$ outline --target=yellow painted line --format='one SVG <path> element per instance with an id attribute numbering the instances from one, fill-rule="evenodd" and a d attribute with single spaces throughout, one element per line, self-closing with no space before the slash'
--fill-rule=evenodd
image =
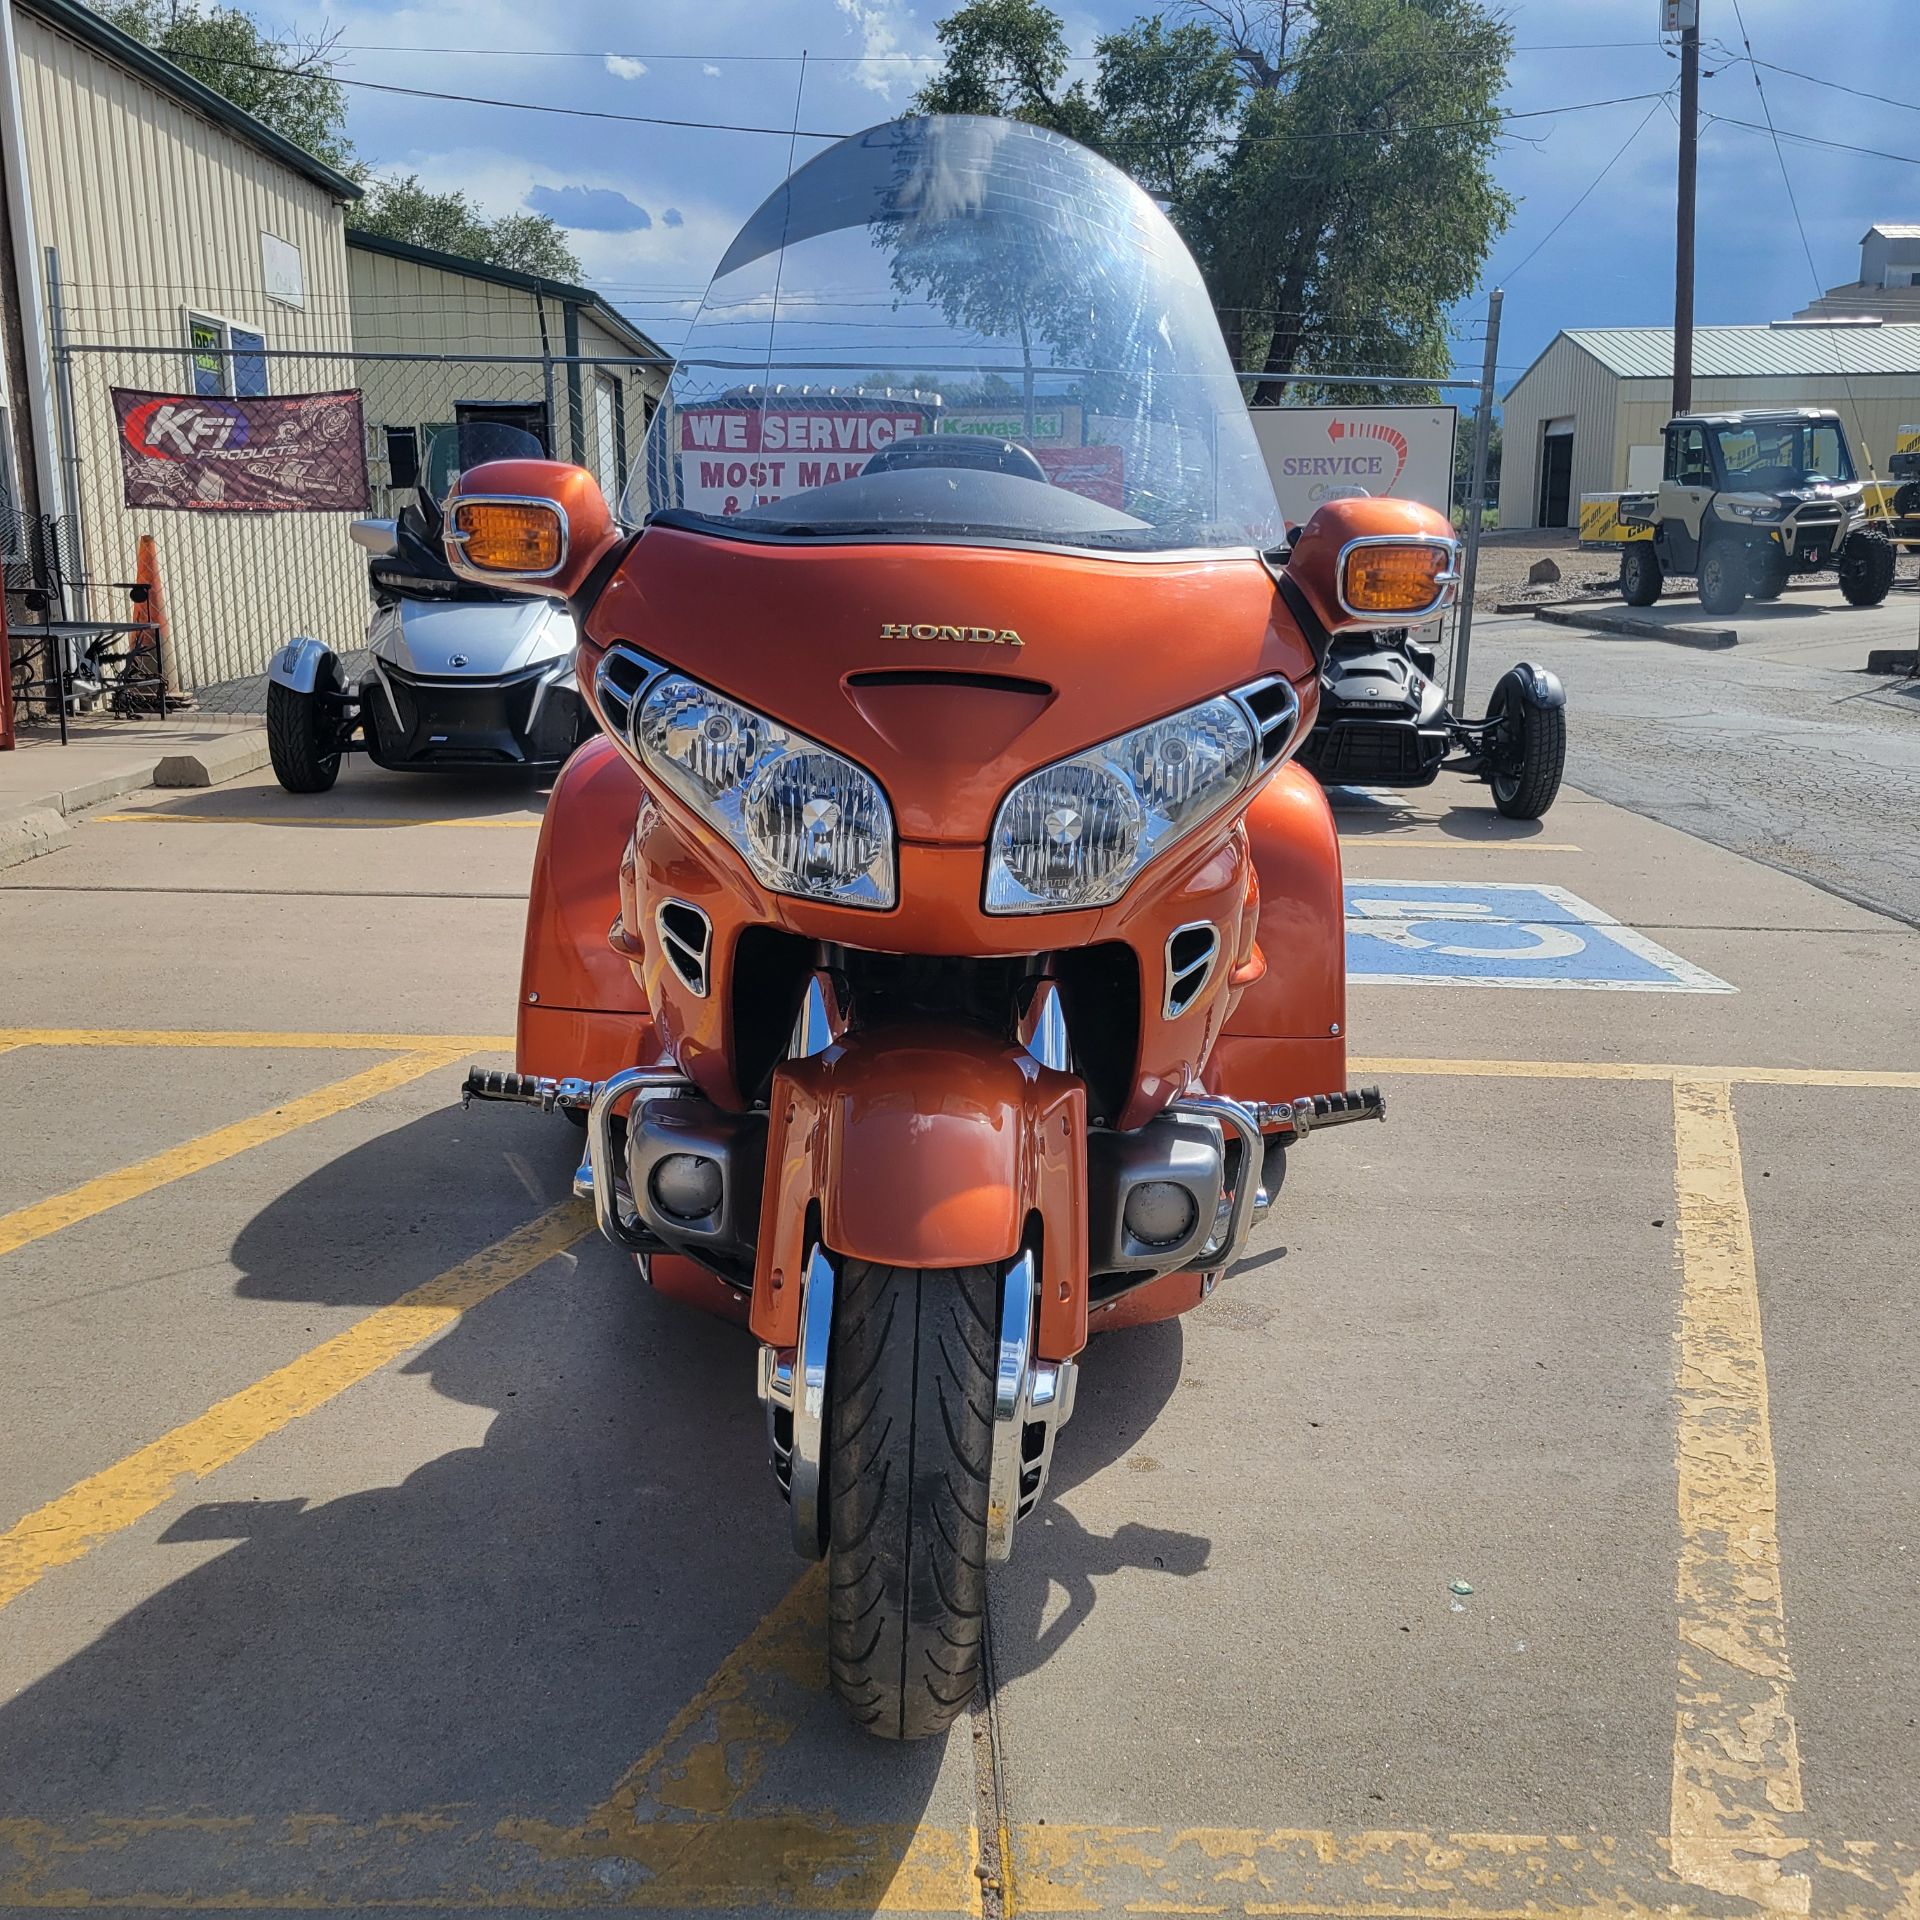
<path id="1" fill-rule="evenodd" d="M 1677 1078 L 1673 1086 L 1681 1292 L 1678 1340 L 1676 1459 L 1681 1546 L 1677 1585 L 1679 1655 L 1670 1819 L 1674 1872 L 1691 1884 L 1778 1911 L 1806 1914 L 1812 1905 L 1807 1836 L 1788 1820 L 1804 1811 L 1796 1728 L 1787 1697 L 1791 1683 L 1777 1532 L 1777 1491 L 1753 1242 L 1730 1087 L 1724 1080 Z"/>
<path id="2" fill-rule="evenodd" d="M 452 1056 L 463 1052 L 511 1050 L 516 1045 L 511 1035 L 328 1033 L 266 1031 L 70 1029 L 0 1028 L 0 1045 L 17 1047 L 191 1049 L 267 1049 L 343 1051 L 432 1051 Z"/>
<path id="3" fill-rule="evenodd" d="M 205 1478 L 265 1439 L 452 1325 L 462 1314 L 565 1250 L 592 1229 L 581 1205 L 570 1200 L 548 1210 L 532 1221 L 113 1465 L 74 1486 L 0 1535 L 0 1608 L 14 1601 L 52 1570 L 71 1563 L 169 1500 L 187 1483 Z"/>
<path id="4" fill-rule="evenodd" d="M 269 816 L 168 812 L 157 809 L 92 815 L 83 824 L 139 824 L 168 825 L 178 823 L 300 828 L 313 827 L 376 829 L 434 828 L 513 830 L 537 829 L 542 823 L 540 818 L 457 817 L 439 818 L 415 818 L 396 816 L 334 816 L 293 814 Z"/>
<path id="5" fill-rule="evenodd" d="M 66 1192 L 0 1216 L 0 1257 L 237 1155 L 346 1110 L 374 1096 L 406 1084 L 450 1063 L 451 1055 L 437 1050 L 405 1054 L 115 1171 L 94 1178 Z"/>
<path id="6" fill-rule="evenodd" d="M 971 1828 L 840 1822 L 832 1813 L 776 1810 L 650 1823 L 621 1854 L 558 1860 L 519 1840 L 520 1821 L 494 1822 L 463 1807 L 383 1815 L 97 1816 L 55 1821 L 0 1819 L 0 1901 L 8 1912 L 99 1907 L 189 1911 L 798 1911 L 950 1913 L 975 1909 L 952 1877 L 968 1859 Z M 1728 1908 L 1673 1875 L 1662 1836 L 1452 1834 L 1441 1832 L 1033 1824 L 1011 1831 L 1025 1874 L 1019 1912 L 1327 1916 L 1329 1920 L 1706 1920 Z M 1821 1920 L 1911 1920 L 1916 1850 L 1888 1842 L 1819 1849 Z"/>
<path id="7" fill-rule="evenodd" d="M 1677 1079 L 1707 1079 L 1735 1084 L 1920 1091 L 1920 1072 L 1750 1066 L 1710 1066 L 1670 1063 L 1531 1061 L 1364 1056 L 1349 1061 L 1349 1078 L 1379 1076 L 1574 1079 L 1668 1082 Z"/>
<path id="8" fill-rule="evenodd" d="M 982 1902 L 974 1834 L 930 1825 L 841 1825 L 829 1809 L 772 1816 L 740 1814 L 741 1803 L 763 1781 L 776 1755 L 805 1720 L 841 1713 L 826 1691 L 826 1568 L 810 1567 L 674 1718 L 654 1746 L 629 1768 L 605 1799 L 575 1827 L 527 1819 L 503 1819 L 492 1831 L 493 1840 L 533 1850 L 542 1884 L 559 1868 L 599 1876 L 610 1862 L 645 1871 L 644 1902 L 649 1907 L 699 1908 L 795 1904 L 887 1912 L 978 1912 Z M 623 1902 L 639 1885 L 621 1876 Z"/>
<path id="9" fill-rule="evenodd" d="M 1528 839 L 1413 838 L 1387 834 L 1343 837 L 1341 843 L 1343 857 L 1349 857 L 1373 847 L 1394 849 L 1504 851 L 1579 853 L 1584 849 L 1572 843 L 1551 843 Z"/>

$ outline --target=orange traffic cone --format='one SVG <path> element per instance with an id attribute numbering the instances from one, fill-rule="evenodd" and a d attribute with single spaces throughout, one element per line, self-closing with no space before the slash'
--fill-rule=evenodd
<path id="1" fill-rule="evenodd" d="M 153 707 L 160 712 L 191 705 L 191 701 L 179 691 L 178 667 L 170 640 L 154 536 L 142 533 L 137 539 L 136 584 L 145 589 L 144 603 L 137 603 L 132 616 L 149 624 L 151 632 L 137 641 L 134 652 L 154 684 Z"/>

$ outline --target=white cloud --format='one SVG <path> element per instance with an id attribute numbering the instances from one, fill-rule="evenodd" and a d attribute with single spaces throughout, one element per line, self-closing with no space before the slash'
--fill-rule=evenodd
<path id="1" fill-rule="evenodd" d="M 720 66 L 705 62 L 702 67 L 703 76 L 716 79 L 722 77 Z"/>
<path id="2" fill-rule="evenodd" d="M 614 77 L 629 81 L 636 80 L 646 75 L 649 70 L 644 61 L 608 52 L 604 59 L 605 70 Z"/>
<path id="3" fill-rule="evenodd" d="M 901 52 L 900 29 L 911 16 L 910 11 L 895 4 L 893 0 L 835 0 L 835 6 L 860 38 L 862 59 L 852 72 L 859 84 L 891 100 L 895 85 L 912 72 L 911 64 L 890 57 Z"/>

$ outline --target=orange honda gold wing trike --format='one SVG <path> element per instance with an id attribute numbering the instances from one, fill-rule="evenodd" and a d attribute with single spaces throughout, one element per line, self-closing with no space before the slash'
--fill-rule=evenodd
<path id="1" fill-rule="evenodd" d="M 1313 721 L 1320 661 L 1335 630 L 1426 619 L 1452 595 L 1456 549 L 1445 521 L 1419 505 L 1367 498 L 1326 504 L 1290 543 L 1200 273 L 1155 202 L 1119 171 L 1051 131 L 979 117 L 901 119 L 838 143 L 802 167 L 751 218 L 721 261 L 616 513 L 582 469 L 522 459 L 467 470 L 447 506 L 449 559 L 467 577 L 564 600 L 582 630 L 577 677 L 605 732 L 572 757 L 550 796 L 532 889 L 514 1073 L 475 1070 L 469 1094 L 568 1110 L 587 1131 L 577 1187 L 653 1287 L 743 1322 L 754 1336 L 773 1467 L 799 1554 L 828 1560 L 831 1681 L 858 1721 L 890 1738 L 936 1734 L 969 1704 L 979 1675 L 987 1577 L 1042 1494 L 1090 1333 L 1168 1318 L 1200 1304 L 1239 1257 L 1296 1144 L 1316 1128 L 1381 1114 L 1377 1090 L 1346 1090 L 1342 875 L 1327 801 L 1291 757 Z"/>

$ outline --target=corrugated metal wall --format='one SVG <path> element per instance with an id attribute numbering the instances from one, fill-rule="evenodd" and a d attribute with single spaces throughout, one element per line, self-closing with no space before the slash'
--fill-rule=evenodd
<path id="1" fill-rule="evenodd" d="M 69 337 L 77 344 L 116 342 L 169 348 L 160 353 L 74 356 L 75 423 L 88 573 L 95 578 L 131 579 L 138 534 L 156 535 L 175 645 L 193 685 L 212 636 L 264 658 L 286 621 L 351 645 L 365 625 L 364 569 L 338 515 L 338 540 L 316 541 L 301 578 L 278 583 L 291 600 L 270 605 L 238 562 L 237 527 L 215 514 L 131 512 L 124 508 L 110 387 L 193 392 L 185 329 L 188 309 L 244 325 L 262 334 L 269 348 L 341 349 L 341 358 L 272 364 L 275 390 L 315 391 L 354 385 L 343 213 L 327 190 L 108 58 L 22 11 L 16 17 L 29 174 L 38 240 L 59 250 Z M 262 233 L 298 248 L 305 293 L 299 308 L 267 298 Z"/>
<path id="2" fill-rule="evenodd" d="M 568 353 L 565 301 L 363 247 L 348 247 L 356 348 L 362 353 L 535 355 Z M 455 402 L 463 400 L 543 400 L 545 371 L 539 366 L 449 364 L 441 368 L 370 361 L 360 363 L 369 423 L 422 426 L 452 420 Z M 581 462 L 594 469 L 611 499 L 621 485 L 619 454 L 636 461 L 650 406 L 665 384 L 661 371 L 613 365 L 579 370 Z M 618 362 L 633 350 L 578 307 L 577 353 Z M 573 457 L 568 369 L 556 367 L 552 397 L 558 456 Z"/>
<path id="3" fill-rule="evenodd" d="M 1610 479 L 1615 463 L 1615 404 L 1622 383 L 1594 357 L 1560 336 L 1509 392 L 1502 404 L 1502 457 L 1498 523 L 1503 529 L 1537 524 L 1539 455 L 1545 423 L 1571 416 L 1575 423 L 1569 524 L 1576 522 L 1580 495 L 1623 483 Z M 1624 450 L 1618 456 L 1624 474 Z"/>

